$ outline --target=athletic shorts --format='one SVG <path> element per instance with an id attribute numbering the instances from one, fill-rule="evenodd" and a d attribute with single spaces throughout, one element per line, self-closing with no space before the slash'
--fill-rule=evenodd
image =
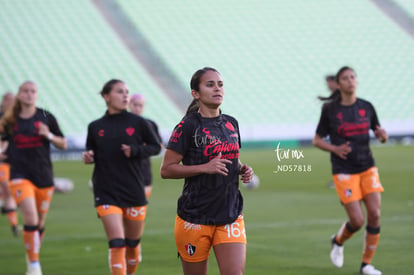
<path id="1" fill-rule="evenodd" d="M 360 173 L 354 174 L 334 174 L 333 179 L 336 189 L 336 191 L 342 203 L 345 204 L 363 199 L 367 194 L 378 192 L 383 192 L 384 190 L 380 182 L 378 172 L 376 166 L 369 169 Z"/>
<path id="2" fill-rule="evenodd" d="M 8 182 L 10 178 L 10 165 L 7 163 L 0 163 L 0 182 Z"/>
<path id="3" fill-rule="evenodd" d="M 26 179 L 14 179 L 9 182 L 9 187 L 10 191 L 14 198 L 18 206 L 25 198 L 34 198 L 36 203 L 37 210 L 41 213 L 48 213 L 50 205 L 53 195 L 54 191 L 54 187 L 39 188 L 30 181 Z"/>
<path id="4" fill-rule="evenodd" d="M 125 218 L 129 220 L 140 221 L 144 221 L 146 216 L 146 212 L 147 206 L 142 206 L 132 207 L 122 208 L 117 206 L 111 205 L 100 205 L 96 207 L 96 210 L 99 218 L 109 215 L 114 214 L 120 214 Z"/>
<path id="5" fill-rule="evenodd" d="M 233 223 L 224 225 L 208 225 L 194 224 L 181 219 L 177 214 L 175 224 L 175 239 L 178 252 L 183 261 L 190 262 L 201 262 L 207 260 L 209 256 L 212 245 L 213 246 L 226 243 L 237 243 L 246 244 L 246 237 L 244 220 L 241 214 Z"/>

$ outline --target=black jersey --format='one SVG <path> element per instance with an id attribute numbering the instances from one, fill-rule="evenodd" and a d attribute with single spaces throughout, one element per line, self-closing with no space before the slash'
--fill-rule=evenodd
<path id="1" fill-rule="evenodd" d="M 349 142 L 352 149 L 345 160 L 331 152 L 332 174 L 343 173 L 352 174 L 362 172 L 375 165 L 374 159 L 369 146 L 370 139 L 369 132 L 370 129 L 374 130 L 380 125 L 374 108 L 372 104 L 365 100 L 357 98 L 356 102 L 349 106 L 342 105 L 337 101 L 324 104 L 318 126 L 316 132 L 321 137 L 329 136 L 332 144 L 339 145 Z"/>
<path id="2" fill-rule="evenodd" d="M 232 117 L 222 114 L 214 118 L 204 118 L 198 113 L 190 113 L 176 126 L 170 138 L 167 148 L 175 151 L 183 156 L 182 165 L 196 165 L 206 163 L 221 153 L 223 158 L 231 160 L 232 164 L 227 164 L 228 176 L 224 176 L 219 174 L 201 174 L 196 176 L 185 178 L 185 181 L 182 194 L 178 201 L 178 207 L 177 214 L 183 219 L 189 222 L 199 224 L 214 225 L 227 224 L 233 222 L 241 213 L 243 206 L 243 200 L 239 188 L 238 176 L 239 172 L 238 161 L 240 144 L 238 121 Z"/>
<path id="3" fill-rule="evenodd" d="M 107 113 L 101 118 L 89 124 L 86 145 L 87 150 L 93 150 L 95 164 L 92 178 L 95 200 L 95 206 L 107 204 L 122 207 L 142 206 L 147 204 L 144 189 L 144 182 L 142 166 L 140 164 L 141 160 L 148 157 L 159 153 L 160 149 L 160 143 L 156 135 L 144 118 L 128 112 L 124 111 L 120 113 L 111 115 Z M 122 144 L 131 146 L 131 157 L 127 158 L 121 148 Z"/>
<path id="4" fill-rule="evenodd" d="M 152 183 L 152 178 L 151 161 L 149 157 L 141 160 L 141 165 L 143 170 L 144 184 L 146 186 L 150 186 Z M 154 121 L 147 119 L 148 124 L 152 127 L 152 129 L 157 136 L 161 144 L 162 140 L 161 137 L 159 133 L 158 127 Z"/>
<path id="5" fill-rule="evenodd" d="M 64 137 L 59 127 L 56 118 L 49 112 L 36 107 L 36 112 L 32 117 L 25 119 L 17 117 L 13 131 L 8 131 L 10 135 L 7 140 L 9 141 L 8 156 L 11 167 L 10 174 L 10 179 L 16 179 L 20 178 L 29 180 L 39 188 L 49 187 L 53 186 L 53 171 L 50 156 L 50 141 L 45 137 L 38 134 L 39 123 L 41 122 L 47 125 L 50 131 L 56 136 Z"/>

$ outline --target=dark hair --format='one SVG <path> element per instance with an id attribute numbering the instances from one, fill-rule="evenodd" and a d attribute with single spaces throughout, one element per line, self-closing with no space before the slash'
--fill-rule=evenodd
<path id="1" fill-rule="evenodd" d="M 109 94 L 115 84 L 120 83 L 120 82 L 123 83 L 123 81 L 118 79 L 112 79 L 110 80 L 104 84 L 104 85 L 101 91 L 100 92 L 101 96 L 103 96 Z"/>
<path id="2" fill-rule="evenodd" d="M 336 81 L 336 76 L 334 75 L 326 75 L 325 78 L 326 81 Z"/>
<path id="3" fill-rule="evenodd" d="M 345 71 L 350 70 L 354 72 L 356 71 L 352 68 L 348 66 L 342 66 L 344 67 L 340 68 L 338 72 L 336 73 L 335 78 L 336 82 L 339 83 L 339 79 L 340 77 Z"/>
<path id="4" fill-rule="evenodd" d="M 322 101 L 330 101 L 328 102 L 335 101 L 340 101 L 341 99 L 341 94 L 339 89 L 336 89 L 334 92 L 333 91 L 329 97 L 325 97 L 319 96 L 317 97 Z M 330 77 L 334 77 L 334 80 L 338 83 L 339 83 L 339 79 L 344 72 L 348 70 L 355 72 L 354 69 L 348 66 L 343 66 L 343 67 L 339 69 L 335 76 L 330 76 L 329 75 L 324 79 L 328 80 L 328 76 L 329 77 L 329 80 L 333 80 Z"/>
<path id="5" fill-rule="evenodd" d="M 204 68 L 197 70 L 193 75 L 190 81 L 190 86 L 191 90 L 199 91 L 199 86 L 201 81 L 201 77 L 207 72 L 209 71 L 213 71 L 219 73 L 217 70 L 211 67 L 204 67 Z M 186 113 L 186 115 L 190 113 L 195 112 L 198 110 L 199 106 L 198 100 L 194 98 L 188 107 Z"/>

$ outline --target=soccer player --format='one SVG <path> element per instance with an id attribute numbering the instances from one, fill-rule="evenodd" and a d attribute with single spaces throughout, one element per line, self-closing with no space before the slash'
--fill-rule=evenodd
<path id="1" fill-rule="evenodd" d="M 144 173 L 143 178 L 144 176 L 145 194 L 147 199 L 149 198 L 152 192 L 152 176 L 151 161 L 149 157 L 148 158 L 142 159 L 141 162 L 142 169 Z M 134 94 L 130 97 L 129 106 L 129 111 L 137 115 L 142 116 L 145 106 L 145 97 L 140 94 Z M 150 119 L 146 119 L 149 124 L 159 139 L 161 148 L 163 148 L 162 139 L 159 133 L 158 127 L 156 123 Z M 142 247 L 140 242 L 139 247 L 139 262 L 142 262 Z"/>
<path id="2" fill-rule="evenodd" d="M 24 224 L 23 229 L 23 239 L 28 263 L 26 275 L 37 275 L 42 274 L 39 259 L 40 242 L 44 232 L 46 218 L 52 198 L 54 189 L 53 182 L 53 171 L 50 156 L 50 143 L 62 150 L 67 149 L 67 143 L 59 127 L 56 119 L 51 113 L 36 106 L 38 95 L 38 87 L 33 81 L 27 81 L 20 85 L 13 105 L 2 118 L 2 123 L 9 140 L 8 154 L 10 165 L 10 177 L 9 188 L 22 214 Z"/>
<path id="3" fill-rule="evenodd" d="M 11 227 L 12 232 L 14 236 L 18 236 L 19 231 L 18 226 L 18 216 L 16 210 L 16 203 L 13 197 L 10 192 L 8 184 L 10 177 L 10 164 L 8 163 L 6 149 L 7 151 L 8 143 L 5 135 L 2 135 L 0 142 L 0 189 L 2 197 L 4 204 L 1 210 L 2 214 L 6 215 L 8 220 Z M 15 96 L 12 92 L 7 92 L 3 95 L 0 107 L 0 119 L 5 113 L 13 104 Z"/>
<path id="4" fill-rule="evenodd" d="M 86 144 L 86 150 L 83 154 L 83 160 L 85 164 L 95 163 L 92 179 L 96 210 L 105 230 L 109 246 L 109 263 L 112 274 L 117 275 L 134 274 L 138 266 L 139 244 L 144 228 L 147 201 L 145 196 L 143 170 L 141 160 L 159 153 L 160 149 L 160 143 L 157 137 L 146 121 L 146 120 L 127 111 L 129 94 L 127 85 L 122 80 L 112 79 L 105 84 L 101 92 L 107 106 L 107 111 L 103 117 L 90 123 L 88 129 Z"/>
<path id="5" fill-rule="evenodd" d="M 150 196 L 152 191 L 152 174 L 150 158 L 145 158 L 147 159 L 142 159 L 141 164 L 143 167 L 144 175 L 145 193 L 147 200 Z M 145 97 L 140 94 L 134 94 L 130 97 L 129 106 L 129 111 L 137 115 L 142 116 L 145 106 Z M 156 123 L 150 119 L 146 119 L 147 121 L 153 129 L 154 132 L 157 136 L 159 138 L 161 147 L 163 147 L 162 143 L 162 139 L 159 133 L 158 127 Z"/>
<path id="6" fill-rule="evenodd" d="M 239 174 L 244 183 L 250 182 L 253 174 L 252 168 L 240 162 L 239 157 L 239 150 L 241 146 L 238 123 L 236 119 L 228 115 L 222 114 L 219 108 L 223 101 L 224 93 L 223 81 L 221 75 L 213 68 L 206 67 L 195 72 L 192 77 L 190 85 L 193 98 L 185 116 L 175 128 L 170 138 L 161 167 L 161 177 L 173 179 L 184 178 L 184 185 L 182 194 L 178 200 L 178 205 L 175 226 L 175 239 L 178 252 L 181 259 L 184 274 L 207 274 L 208 260 L 211 247 L 213 247 L 221 274 L 243 274 L 246 260 L 246 232 L 242 213 L 243 201 L 239 188 Z"/>
<path id="7" fill-rule="evenodd" d="M 332 239 L 330 257 L 333 264 L 338 268 L 342 267 L 344 262 L 343 245 L 357 231 L 364 225 L 364 213 L 361 206 L 361 202 L 365 205 L 367 216 L 367 222 L 365 236 L 364 247 L 360 269 L 361 274 L 370 275 L 379 275 L 383 273 L 370 264 L 376 250 L 380 235 L 380 216 L 381 194 L 384 190 L 381 184 L 369 144 L 370 139 L 369 130 L 373 130 L 377 139 L 384 143 L 388 138 L 386 131 L 380 125 L 375 109 L 371 103 L 356 96 L 357 83 L 357 75 L 351 67 L 342 67 L 336 75 L 336 79 L 339 88 L 328 102 L 323 105 L 320 119 L 313 142 L 316 147 L 331 153 L 333 179 L 338 196 L 344 207 L 349 219 L 340 228 L 338 232 Z M 326 135 L 330 137 L 330 143 L 323 139 Z"/>

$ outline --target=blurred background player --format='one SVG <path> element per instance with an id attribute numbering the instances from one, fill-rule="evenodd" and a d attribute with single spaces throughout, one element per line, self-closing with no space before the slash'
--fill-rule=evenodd
<path id="1" fill-rule="evenodd" d="M 195 274 L 207 275 L 208 261 L 211 248 L 213 248 L 221 274 L 240 275 L 244 273 L 246 258 L 246 235 L 243 214 L 243 201 L 239 186 L 239 174 L 244 183 L 250 182 L 253 175 L 253 169 L 239 160 L 239 150 L 241 146 L 238 123 L 236 119 L 228 115 L 222 114 L 219 108 L 223 101 L 224 89 L 222 77 L 215 69 L 207 67 L 194 72 L 190 84 L 193 100 L 189 107 L 185 116 L 175 128 L 170 138 L 161 167 L 161 178 L 179 179 L 184 178 L 183 192 L 178 201 L 175 229 L 175 241 L 185 275 Z"/>
<path id="2" fill-rule="evenodd" d="M 8 184 L 10 177 L 10 165 L 7 159 L 7 153 L 8 143 L 6 135 L 2 135 L 0 142 L 0 191 L 3 201 L 3 205 L 1 210 L 2 214 L 6 215 L 12 230 L 13 235 L 17 236 L 19 232 L 18 223 L 18 217 L 16 209 L 16 203 L 13 197 L 10 192 Z M 0 119 L 5 113 L 13 104 L 15 96 L 12 92 L 7 92 L 3 95 L 0 107 Z M 1 128 L 0 132 L 4 132 Z"/>
<path id="3" fill-rule="evenodd" d="M 105 230 L 109 247 L 109 265 L 113 275 L 134 274 L 137 269 L 139 260 L 139 243 L 144 230 L 147 200 L 145 194 L 143 173 L 141 163 L 142 159 L 158 154 L 161 149 L 158 138 L 150 128 L 146 120 L 127 111 L 128 105 L 129 93 L 127 85 L 122 80 L 112 79 L 103 86 L 101 94 L 107 105 L 107 111 L 103 117 L 94 121 L 89 124 L 86 145 L 86 150 L 83 154 L 83 160 L 85 164 L 94 164 L 92 181 L 96 210 Z"/>
<path id="4" fill-rule="evenodd" d="M 343 245 L 357 231 L 364 225 L 364 213 L 361 203 L 365 205 L 367 217 L 364 245 L 360 273 L 367 275 L 379 275 L 383 274 L 373 266 L 371 262 L 377 247 L 380 236 L 380 216 L 381 194 L 384 190 L 380 182 L 377 169 L 369 144 L 370 140 L 369 129 L 373 130 L 377 139 L 381 142 L 386 142 L 388 138 L 386 131 L 380 126 L 375 109 L 371 103 L 356 96 L 356 91 L 358 84 L 356 73 L 352 68 L 345 66 L 338 71 L 336 78 L 339 88 L 328 102 L 324 104 L 313 142 L 316 147 L 331 153 L 331 159 L 333 179 L 338 196 L 344 207 L 349 220 L 343 223 L 338 232 L 332 239 L 330 258 L 332 263 L 338 268 L 342 267 L 344 262 Z M 326 135 L 330 137 L 330 143 L 323 139 Z"/>
<path id="5" fill-rule="evenodd" d="M 147 199 L 149 198 L 152 192 L 152 172 L 151 161 L 150 157 L 141 160 L 141 164 L 144 174 L 145 194 Z M 129 111 L 137 115 L 142 116 L 145 106 L 145 97 L 140 94 L 134 94 L 130 97 L 129 106 Z M 163 149 L 162 139 L 159 132 L 157 124 L 153 121 L 149 119 L 146 119 L 150 126 L 154 132 L 158 136 L 160 143 L 161 149 Z M 140 242 L 139 247 L 139 262 L 143 261 L 142 260 L 142 248 Z"/>
<path id="6" fill-rule="evenodd" d="M 26 275 L 42 275 L 39 259 L 40 246 L 44 231 L 46 218 L 53 195 L 54 188 L 53 183 L 53 172 L 50 154 L 50 143 L 62 150 L 67 149 L 67 143 L 59 127 L 56 119 L 51 113 L 36 106 L 38 95 L 37 85 L 31 81 L 25 81 L 20 86 L 12 107 L 7 110 L 1 121 L 9 142 L 8 148 L 10 165 L 10 177 L 9 188 L 21 212 L 24 224 L 23 231 L 23 239 L 28 263 Z"/>

